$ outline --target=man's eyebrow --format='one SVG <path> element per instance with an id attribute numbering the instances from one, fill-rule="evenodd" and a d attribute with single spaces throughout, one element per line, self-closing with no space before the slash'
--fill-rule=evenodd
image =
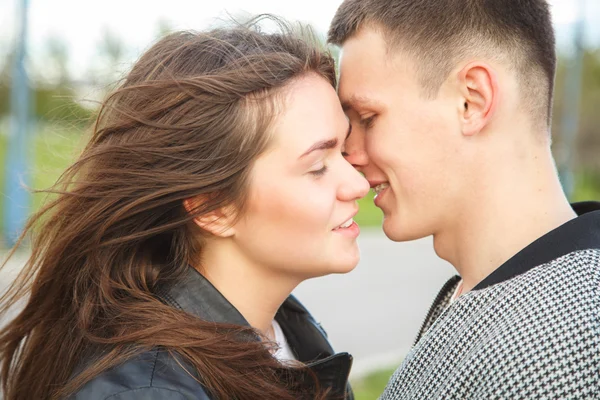
<path id="1" fill-rule="evenodd" d="M 307 151 L 302 154 L 299 158 L 302 158 L 313 152 L 313 151 L 324 150 L 332 149 L 336 147 L 338 143 L 338 138 L 333 138 L 335 139 L 332 139 L 320 141 L 312 145 Z"/>
<path id="2" fill-rule="evenodd" d="M 369 105 L 375 105 L 378 103 L 377 102 L 370 98 L 360 95 L 352 95 L 346 100 L 341 103 L 344 111 L 348 111 L 350 109 L 356 108 L 357 106 L 364 105 L 368 106 Z"/>

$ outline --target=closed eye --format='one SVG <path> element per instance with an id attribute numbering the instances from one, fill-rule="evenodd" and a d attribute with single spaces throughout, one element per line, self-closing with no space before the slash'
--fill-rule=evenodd
<path id="1" fill-rule="evenodd" d="M 318 177 L 325 175 L 326 171 L 327 173 L 328 168 L 327 166 L 323 166 L 321 169 L 313 171 L 310 171 L 310 175 L 311 174 Z"/>
<path id="2" fill-rule="evenodd" d="M 360 123 L 364 128 L 368 129 L 372 127 L 375 119 L 376 115 L 372 115 L 372 116 L 365 118 L 360 119 Z"/>

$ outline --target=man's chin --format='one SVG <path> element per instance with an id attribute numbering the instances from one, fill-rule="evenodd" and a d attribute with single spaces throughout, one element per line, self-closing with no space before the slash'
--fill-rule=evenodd
<path id="1" fill-rule="evenodd" d="M 395 242 L 403 242 L 416 240 L 424 238 L 430 236 L 430 233 L 424 232 L 423 230 L 416 227 L 411 227 L 405 223 L 404 224 L 399 221 L 395 221 L 394 218 L 384 218 L 382 227 L 385 234 L 389 239 Z"/>

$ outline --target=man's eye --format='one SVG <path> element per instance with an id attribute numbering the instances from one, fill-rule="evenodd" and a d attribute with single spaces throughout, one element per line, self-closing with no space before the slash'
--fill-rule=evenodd
<path id="1" fill-rule="evenodd" d="M 371 128 L 373 124 L 375 116 L 370 116 L 372 117 L 365 118 L 360 120 L 361 125 L 366 128 Z"/>
<path id="2" fill-rule="evenodd" d="M 368 128 L 367 129 L 372 127 L 375 117 L 375 115 L 369 117 L 360 119 L 360 123 L 364 128 Z"/>

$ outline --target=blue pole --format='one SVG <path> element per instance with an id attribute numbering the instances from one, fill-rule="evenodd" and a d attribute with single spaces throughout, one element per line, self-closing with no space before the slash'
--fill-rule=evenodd
<path id="1" fill-rule="evenodd" d="M 19 10 L 18 22 L 20 22 L 19 33 L 16 38 L 15 56 L 13 69 L 11 93 L 11 108 L 10 133 L 7 156 L 4 221 L 5 239 L 8 245 L 12 247 L 22 231 L 28 215 L 30 196 L 25 187 L 28 183 L 27 174 L 27 142 L 29 127 L 30 101 L 30 89 L 25 64 L 27 35 L 27 20 L 28 0 L 21 0 Z"/>
<path id="2" fill-rule="evenodd" d="M 573 161 L 576 150 L 576 139 L 578 128 L 581 97 L 581 91 L 583 70 L 584 52 L 585 12 L 585 0 L 580 0 L 578 4 L 579 10 L 579 17 L 575 27 L 575 35 L 574 39 L 575 51 L 574 57 L 570 66 L 567 70 L 565 81 L 565 94 L 563 110 L 563 116 L 561 125 L 562 147 L 565 153 L 559 169 L 561 182 L 566 195 L 570 198 L 573 192 L 575 184 L 573 170 Z"/>

